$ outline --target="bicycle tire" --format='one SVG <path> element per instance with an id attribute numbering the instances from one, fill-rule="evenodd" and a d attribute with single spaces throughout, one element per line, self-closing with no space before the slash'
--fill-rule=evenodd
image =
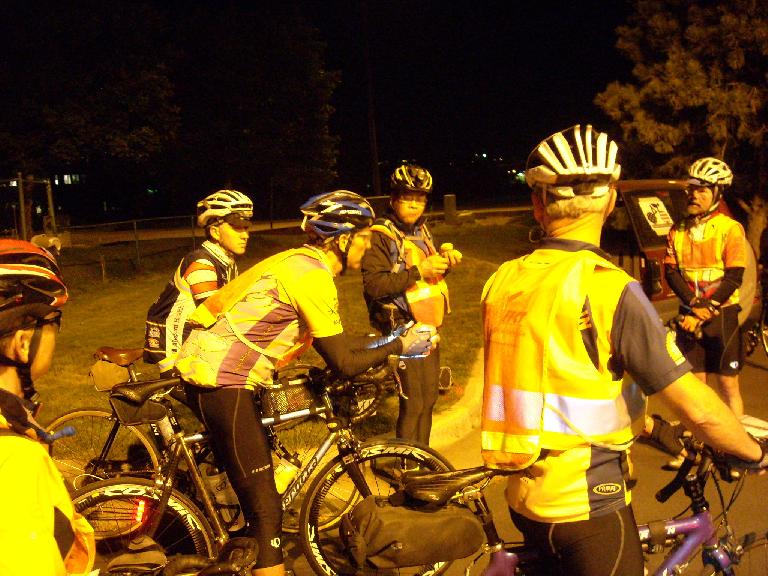
<path id="1" fill-rule="evenodd" d="M 339 574 L 376 574 L 377 570 L 365 568 L 361 571 L 353 567 L 344 553 L 340 540 L 338 527 L 342 515 L 350 510 L 361 498 L 359 491 L 353 486 L 342 457 L 338 456 L 320 470 L 308 488 L 300 515 L 300 544 L 311 569 L 320 576 L 335 576 Z M 451 464 L 440 454 L 427 446 L 398 440 L 390 440 L 363 444 L 360 449 L 360 456 L 356 461 L 372 493 L 379 496 L 389 495 L 399 486 L 395 474 L 388 477 L 385 472 L 391 464 L 409 467 L 415 465 L 435 471 L 453 470 Z M 413 576 L 418 575 L 436 575 L 446 571 L 451 562 L 443 562 L 438 564 L 385 571 L 389 576 L 396 574 Z"/>
<path id="2" fill-rule="evenodd" d="M 161 458 L 151 438 L 139 428 L 134 426 L 120 426 L 110 451 L 109 460 L 105 463 L 96 463 L 115 422 L 115 416 L 109 411 L 96 408 L 85 408 L 71 411 L 59 416 L 48 425 L 47 431 L 53 433 L 67 426 L 73 426 L 77 432 L 74 436 L 58 438 L 50 447 L 50 453 L 62 475 L 72 490 L 78 490 L 92 481 L 105 479 L 129 472 L 133 475 L 144 475 L 149 476 L 158 469 Z"/>
<path id="3" fill-rule="evenodd" d="M 75 510 L 86 518 L 93 528 L 96 541 L 97 562 L 105 566 L 111 558 L 125 551 L 131 539 L 140 535 L 151 523 L 160 495 L 153 480 L 130 477 L 103 480 L 91 483 L 71 495 Z M 153 540 L 160 545 L 168 558 L 174 555 L 196 555 L 214 558 L 217 551 L 217 545 L 213 531 L 203 512 L 185 495 L 173 488 Z M 137 520 L 137 514 L 143 510 L 141 518 Z"/>

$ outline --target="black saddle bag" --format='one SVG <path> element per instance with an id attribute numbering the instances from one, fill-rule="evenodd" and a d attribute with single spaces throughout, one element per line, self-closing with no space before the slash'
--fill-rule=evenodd
<path id="1" fill-rule="evenodd" d="M 452 505 L 432 511 L 391 505 L 388 501 L 369 496 L 355 506 L 349 513 L 342 516 L 340 527 L 341 538 L 347 553 L 355 566 L 360 569 L 367 564 L 379 569 L 424 565 L 467 557 L 479 549 L 485 538 L 481 524 L 468 509 Z"/>

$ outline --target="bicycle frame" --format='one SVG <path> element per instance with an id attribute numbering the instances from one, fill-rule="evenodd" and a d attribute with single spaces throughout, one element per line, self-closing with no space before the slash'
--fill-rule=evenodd
<path id="1" fill-rule="evenodd" d="M 156 477 L 156 485 L 163 490 L 159 505 L 159 511 L 166 505 L 174 484 L 179 464 L 183 460 L 194 485 L 203 508 L 215 533 L 216 540 L 222 545 L 230 538 L 227 527 L 205 482 L 194 454 L 193 447 L 208 442 L 208 433 L 185 435 L 176 422 L 177 430 L 171 440 L 169 456 Z M 317 467 L 333 445 L 337 445 L 342 456 L 356 453 L 357 443 L 347 427 L 343 426 L 333 415 L 333 408 L 327 390 L 319 394 L 319 402 L 314 406 L 304 409 L 271 417 L 262 418 L 261 422 L 267 428 L 283 423 L 305 418 L 309 416 L 318 416 L 327 420 L 328 433 L 313 454 L 302 465 L 299 472 L 286 489 L 281 498 L 282 509 L 286 510 L 292 503 Z M 358 468 L 350 461 L 349 475 L 364 497 L 371 493 Z M 147 530 L 148 535 L 152 536 L 158 527 L 153 522 Z M 155 522 L 159 521 L 163 514 L 155 514 Z"/>
<path id="2" fill-rule="evenodd" d="M 680 520 L 661 521 L 666 538 L 685 537 L 682 541 L 659 566 L 653 573 L 653 576 L 661 576 L 680 573 L 676 570 L 684 569 L 693 557 L 697 549 L 702 545 L 702 558 L 704 563 L 727 574 L 732 564 L 730 554 L 719 542 L 709 511 L 705 511 Z M 538 559 L 537 553 L 520 544 L 499 546 L 489 551 L 489 563 L 483 574 L 487 576 L 507 576 L 514 573 L 520 564 L 533 563 Z M 638 525 L 638 531 L 642 545 L 651 545 L 652 539 L 649 524 Z M 470 574 L 467 568 L 466 575 Z"/>
<path id="3" fill-rule="evenodd" d="M 653 576 L 664 576 L 681 573 L 694 557 L 697 550 L 702 547 L 702 564 L 710 566 L 718 573 L 730 576 L 733 572 L 733 565 L 737 564 L 747 542 L 754 539 L 754 534 L 748 534 L 742 543 L 738 544 L 731 539 L 733 535 L 727 521 L 727 507 L 723 508 L 725 520 L 726 534 L 722 539 L 718 535 L 718 528 L 713 521 L 709 505 L 704 495 L 704 488 L 708 475 L 712 474 L 716 483 L 711 455 L 707 452 L 703 454 L 697 470 L 692 472 L 693 460 L 687 458 L 674 480 L 656 494 L 657 501 L 664 502 L 681 487 L 690 500 L 692 514 L 684 518 L 664 520 L 638 525 L 638 535 L 645 552 L 656 552 L 672 547 L 671 551 L 654 572 Z M 523 544 L 504 542 L 499 536 L 489 507 L 483 493 L 484 484 L 480 486 L 459 478 L 459 493 L 454 497 L 459 503 L 469 507 L 481 523 L 486 535 L 487 542 L 466 568 L 465 574 L 469 576 L 471 569 L 482 556 L 489 555 L 489 564 L 483 572 L 484 576 L 506 576 L 535 565 L 540 558 L 536 550 L 528 548 Z M 436 477 L 423 476 L 406 482 L 406 493 L 412 488 L 418 490 L 419 482 L 440 486 Z M 485 477 L 486 482 L 493 476 L 506 473 L 490 469 Z M 477 469 L 469 469 L 467 479 L 476 478 Z"/>

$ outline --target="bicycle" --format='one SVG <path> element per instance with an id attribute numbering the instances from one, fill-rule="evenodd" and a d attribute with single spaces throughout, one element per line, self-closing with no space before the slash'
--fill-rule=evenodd
<path id="1" fill-rule="evenodd" d="M 124 407 L 124 402 L 110 399 L 111 410 L 93 407 L 78 408 L 56 417 L 47 427 L 48 432 L 55 433 L 71 425 L 77 431 L 74 436 L 60 439 L 50 448 L 50 452 L 65 480 L 73 491 L 83 487 L 85 483 L 129 473 L 148 477 L 157 472 L 164 457 L 167 444 L 178 430 L 178 415 L 168 398 L 157 398 L 162 407 L 153 404 L 146 409 L 154 410 L 159 419 L 145 418 L 150 422 L 120 420 L 116 411 Z M 97 349 L 93 356 L 97 363 L 106 364 L 111 371 L 108 379 L 94 379 L 94 386 L 98 392 L 109 394 L 117 383 L 140 383 L 136 363 L 143 355 L 142 348 L 116 348 L 104 346 Z M 383 391 L 389 384 L 387 368 L 383 366 L 378 369 L 369 371 L 359 377 L 355 390 L 353 424 L 362 421 L 377 411 Z M 300 364 L 291 370 L 309 368 Z M 183 402 L 183 398 L 177 394 L 176 399 Z"/>
<path id="2" fill-rule="evenodd" d="M 103 561 L 114 560 L 127 550 L 129 542 L 141 535 L 148 535 L 164 549 L 166 557 L 174 555 L 199 555 L 212 559 L 230 536 L 230 530 L 239 516 L 239 506 L 219 503 L 205 480 L 201 466 L 207 454 L 207 436 L 206 432 L 189 434 L 179 425 L 158 472 L 151 478 L 125 475 L 89 483 L 72 495 L 75 509 L 89 520 L 96 533 L 97 551 Z M 339 452 L 322 468 L 323 492 L 307 492 L 302 503 L 300 518 L 307 516 L 303 508 L 313 509 L 314 526 L 323 531 L 333 529 L 340 520 L 340 516 L 363 497 L 373 494 L 383 495 L 393 491 L 399 484 L 396 468 L 420 467 L 434 471 L 452 470 L 451 466 L 439 453 L 427 447 L 396 440 L 377 440 L 361 443 L 353 433 L 349 409 L 354 396 L 355 382 L 332 380 L 327 374 L 315 371 L 298 374 L 287 384 L 292 388 L 302 387 L 311 403 L 264 415 L 262 423 L 268 428 L 310 417 L 324 423 L 327 432 L 312 456 L 297 463 L 298 471 L 282 495 L 282 508 L 287 511 L 310 477 L 335 444 Z M 158 397 L 167 397 L 178 384 L 176 378 L 116 386 L 110 396 L 120 396 L 135 406 L 139 412 L 149 402 L 158 402 Z M 305 529 L 300 534 L 302 548 L 310 548 L 316 543 Z M 278 447 L 281 457 L 290 459 L 296 457 Z M 394 475 L 387 478 L 380 473 L 381 469 L 391 469 Z M 448 563 L 441 563 L 428 571 L 439 572 Z"/>
<path id="3" fill-rule="evenodd" d="M 700 550 L 705 575 L 768 575 L 768 532 L 750 533 L 737 539 L 728 518 L 728 512 L 743 488 L 747 473 L 742 473 L 727 504 L 723 495 L 721 482 L 732 482 L 733 464 L 725 462 L 722 456 L 693 438 L 683 438 L 688 455 L 674 478 L 655 495 L 658 502 L 665 502 L 681 488 L 690 502 L 690 514 L 638 525 L 638 534 L 646 556 L 667 552 L 660 564 L 648 575 L 663 576 L 683 573 Z M 517 473 L 480 466 L 461 470 L 415 475 L 407 474 L 402 480 L 405 500 L 417 505 L 429 505 L 432 509 L 453 506 L 465 507 L 471 510 L 486 534 L 486 543 L 471 560 L 465 571 L 468 576 L 482 559 L 487 558 L 488 562 L 482 573 L 486 576 L 500 576 L 545 574 L 537 551 L 519 542 L 506 542 L 499 535 L 483 491 L 493 478 Z M 335 572 L 352 573 L 356 571 L 349 559 L 341 553 L 338 538 L 316 554 L 333 567 Z M 720 501 L 722 513 L 714 519 L 703 490 L 710 479 L 714 482 Z M 765 436 L 768 431 L 768 423 L 752 420 L 759 425 L 751 430 Z M 318 574 L 330 574 L 320 570 Z"/>

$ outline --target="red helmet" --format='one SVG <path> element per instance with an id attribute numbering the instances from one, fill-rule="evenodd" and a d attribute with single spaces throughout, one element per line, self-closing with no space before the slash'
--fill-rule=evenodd
<path id="1" fill-rule="evenodd" d="M 5 323 L 21 314 L 28 314 L 41 317 L 49 313 L 52 309 L 61 307 L 68 300 L 68 292 L 63 280 L 59 266 L 53 256 L 46 250 L 28 242 L 17 240 L 0 240 L 0 328 L 3 328 Z"/>

